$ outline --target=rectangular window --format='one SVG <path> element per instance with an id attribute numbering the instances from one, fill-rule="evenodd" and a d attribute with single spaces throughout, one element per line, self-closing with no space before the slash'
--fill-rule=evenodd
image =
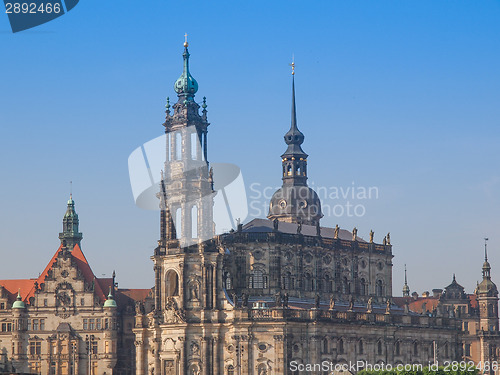
<path id="1" fill-rule="evenodd" d="M 22 355 L 23 353 L 23 348 L 22 344 L 23 346 L 22 342 L 18 342 L 18 344 L 17 351 L 18 355 Z"/>
<path id="2" fill-rule="evenodd" d="M 470 352 L 471 345 L 469 344 L 465 344 L 465 356 L 469 356 L 471 355 Z"/>
<path id="3" fill-rule="evenodd" d="M 39 329 L 39 320 L 37 319 L 33 319 L 32 324 L 33 322 L 33 329 L 34 331 L 38 331 Z"/>
<path id="4" fill-rule="evenodd" d="M 27 321 L 27 329 L 29 332 L 32 328 L 31 327 L 31 321 L 29 318 Z"/>
<path id="5" fill-rule="evenodd" d="M 45 330 L 45 323 L 44 319 L 40 319 L 40 330 L 43 331 Z"/>
<path id="6" fill-rule="evenodd" d="M 80 302 L 82 307 L 83 306 L 85 305 L 85 299 L 83 298 L 82 297 Z"/>
<path id="7" fill-rule="evenodd" d="M 1 328 L 2 332 L 5 332 L 7 329 L 7 325 L 6 323 L 2 323 Z"/>
<path id="8" fill-rule="evenodd" d="M 7 330 L 8 332 L 12 331 L 12 323 L 7 323 Z"/>
<path id="9" fill-rule="evenodd" d="M 107 317 L 104 321 L 104 329 L 109 329 L 109 323 Z"/>
<path id="10" fill-rule="evenodd" d="M 464 331 L 468 331 L 469 330 L 468 323 L 469 322 L 464 322 L 463 325 L 463 329 Z"/>
<path id="11" fill-rule="evenodd" d="M 98 354 L 98 345 L 97 341 L 93 341 L 92 344 L 92 354 Z"/>
<path id="12" fill-rule="evenodd" d="M 1 302 L 3 303 L 0 303 L 0 309 L 3 309 L 1 310 L 5 309 L 5 303 Z"/>
<path id="13" fill-rule="evenodd" d="M 95 320 L 93 319 L 89 319 L 89 330 L 94 330 L 95 328 Z"/>
<path id="14" fill-rule="evenodd" d="M 48 306 L 48 301 L 49 300 L 45 299 L 43 301 L 43 306 L 46 307 Z"/>
<path id="15" fill-rule="evenodd" d="M 87 319 L 83 319 L 83 329 L 86 330 L 88 329 L 88 321 Z"/>
<path id="16" fill-rule="evenodd" d="M 110 353 L 109 341 L 105 341 L 105 352 L 106 354 Z"/>
<path id="17" fill-rule="evenodd" d="M 39 341 L 31 341 L 29 345 L 29 354 L 32 355 L 41 355 L 41 342 Z"/>
<path id="18" fill-rule="evenodd" d="M 101 319 L 96 319 L 96 329 L 99 330 L 101 329 Z"/>

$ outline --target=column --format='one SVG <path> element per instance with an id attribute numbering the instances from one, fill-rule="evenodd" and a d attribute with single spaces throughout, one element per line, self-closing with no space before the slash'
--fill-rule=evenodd
<path id="1" fill-rule="evenodd" d="M 144 371 L 144 367 L 143 356 L 144 355 L 143 351 L 143 347 L 144 345 L 142 340 L 138 340 L 134 342 L 134 343 L 136 347 L 136 375 L 146 375 Z"/>

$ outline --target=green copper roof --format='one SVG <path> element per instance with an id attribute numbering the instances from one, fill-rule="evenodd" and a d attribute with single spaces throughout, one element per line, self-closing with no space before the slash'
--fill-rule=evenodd
<path id="1" fill-rule="evenodd" d="M 67 210 L 64 216 L 67 217 L 78 217 L 75 210 L 75 203 L 73 199 L 71 194 L 70 197 L 67 203 Z"/>
<path id="2" fill-rule="evenodd" d="M 21 296 L 19 291 L 18 294 L 16 301 L 13 303 L 12 308 L 15 309 L 24 309 L 25 307 L 24 301 L 23 303 Z"/>
<path id="3" fill-rule="evenodd" d="M 111 292 L 111 288 L 110 286 L 108 297 L 104 304 L 104 307 L 117 307 L 116 301 L 115 301 Z"/>
<path id="4" fill-rule="evenodd" d="M 189 57 L 188 46 L 187 41 L 184 45 L 185 47 L 183 55 L 184 64 L 183 65 L 183 71 L 181 75 L 177 80 L 174 85 L 174 89 L 177 93 L 179 97 L 184 96 L 189 100 L 193 99 L 194 95 L 198 90 L 198 84 L 196 80 L 192 77 L 189 71 Z"/>

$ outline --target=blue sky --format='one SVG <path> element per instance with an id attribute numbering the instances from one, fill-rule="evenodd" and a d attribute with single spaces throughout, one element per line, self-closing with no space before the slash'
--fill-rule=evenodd
<path id="1" fill-rule="evenodd" d="M 176 97 L 172 87 L 181 72 L 183 34 L 189 33 L 192 73 L 199 83 L 198 101 L 207 96 L 209 122 L 209 161 L 235 163 L 241 168 L 247 186 L 280 186 L 280 156 L 285 149 L 282 137 L 290 125 L 290 59 L 295 54 L 298 125 L 306 137 L 303 148 L 309 155 L 309 182 L 326 188 L 377 187 L 378 198 L 349 200 L 365 208 L 363 217 L 326 215 L 321 224 L 351 229 L 356 226 L 365 239 L 372 228 L 379 243 L 389 230 L 394 248 L 394 295 L 401 295 L 404 263 L 408 265 L 410 287 L 418 292 L 448 285 L 455 271 L 458 281 L 471 293 L 481 275 L 483 237 L 488 236 L 494 282 L 500 282 L 500 181 L 498 144 L 500 139 L 500 1 L 480 1 L 252 1 L 84 1 L 62 17 L 34 29 L 12 35 L 6 14 L 0 17 L 2 89 L 0 95 L 0 170 L 2 174 L 0 201 L 0 278 L 37 277 L 56 250 L 71 179 L 84 237 L 82 247 L 96 275 L 110 275 L 114 268 L 121 287 L 149 287 L 153 285 L 152 263 L 149 258 L 158 238 L 158 214 L 135 207 L 128 179 L 127 158 L 135 148 L 162 134 L 165 96 Z M 327 200 L 324 204 L 345 205 L 347 200 Z"/>

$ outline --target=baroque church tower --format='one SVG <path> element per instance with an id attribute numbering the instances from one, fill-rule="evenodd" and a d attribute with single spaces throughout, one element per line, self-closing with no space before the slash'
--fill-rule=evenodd
<path id="1" fill-rule="evenodd" d="M 215 317 L 220 306 L 220 298 L 217 294 L 216 280 L 222 280 L 222 256 L 214 244 L 213 201 L 214 194 L 212 172 L 207 159 L 207 131 L 209 124 L 207 120 L 206 101 L 204 97 L 199 115 L 200 106 L 194 99 L 198 84 L 189 71 L 189 56 L 187 40 L 184 44 L 183 63 L 183 72 L 173 86 L 179 100 L 171 107 L 167 97 L 165 128 L 166 138 L 166 156 L 159 195 L 161 212 L 160 221 L 160 240 L 152 258 L 154 263 L 155 279 L 154 293 L 155 301 L 153 311 L 147 312 L 140 305 L 137 310 L 135 334 L 136 338 L 136 358 L 137 374 L 158 374 L 197 373 L 198 369 L 207 368 L 211 360 L 205 357 L 201 360 L 200 353 L 211 356 L 213 343 L 205 328 L 194 329 L 190 323 L 210 321 Z M 196 353 L 195 361 L 187 361 L 186 353 Z M 169 329 L 159 329 L 166 324 Z"/>
<path id="2" fill-rule="evenodd" d="M 498 290 L 496 285 L 491 279 L 491 267 L 488 261 L 487 252 L 487 246 L 485 241 L 485 260 L 482 269 L 482 275 L 483 279 L 476 289 L 479 312 L 479 328 L 478 335 L 479 335 L 481 359 L 482 363 L 488 362 L 491 363 L 498 359 L 497 353 L 498 351 L 497 344 L 500 340 L 499 327 L 498 304 Z"/>
<path id="3" fill-rule="evenodd" d="M 315 191 L 307 186 L 307 159 L 308 155 L 302 150 L 301 146 L 304 141 L 304 135 L 297 127 L 296 107 L 295 103 L 294 64 L 292 62 L 292 97 L 291 126 L 288 132 L 284 136 L 284 140 L 288 147 L 284 154 L 281 155 L 282 161 L 282 179 L 283 183 L 281 188 L 275 192 L 270 202 L 270 207 L 268 217 L 269 219 L 292 223 L 311 225 L 319 227 L 319 221 L 323 215 L 321 211 L 321 203 L 319 198 Z"/>

